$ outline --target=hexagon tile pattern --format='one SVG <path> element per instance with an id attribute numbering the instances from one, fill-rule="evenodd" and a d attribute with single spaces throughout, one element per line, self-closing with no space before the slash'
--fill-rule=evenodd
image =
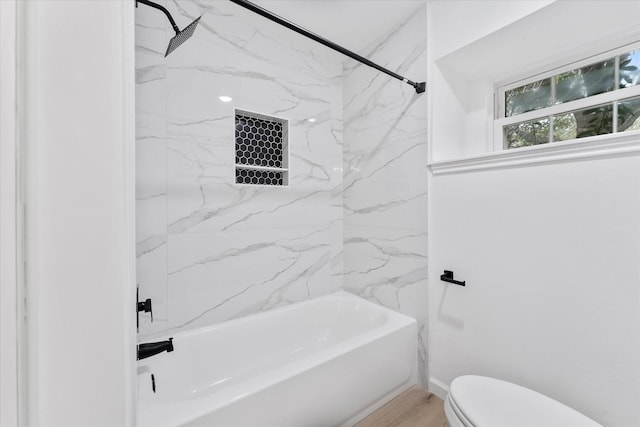
<path id="1" fill-rule="evenodd" d="M 268 185 L 276 185 L 283 186 L 283 172 L 244 169 L 236 168 L 236 183 L 243 184 Z"/>
<path id="2" fill-rule="evenodd" d="M 235 117 L 235 143 L 236 165 L 243 165 L 236 168 L 236 183 L 241 184 L 270 185 L 285 185 L 284 178 L 284 171 L 252 169 L 251 166 L 274 168 L 286 168 L 285 156 L 286 144 L 286 121 L 279 119 L 257 114 L 244 112 L 237 110 Z"/>

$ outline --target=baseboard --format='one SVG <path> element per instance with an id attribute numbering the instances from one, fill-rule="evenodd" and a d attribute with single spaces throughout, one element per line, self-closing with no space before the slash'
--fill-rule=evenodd
<path id="1" fill-rule="evenodd" d="M 363 420 L 374 412 L 379 409 L 387 403 L 404 392 L 416 385 L 415 379 L 413 379 L 395 389 L 369 406 L 365 409 L 361 411 L 357 414 L 344 423 L 339 426 L 341 427 L 351 427 Z"/>
<path id="2" fill-rule="evenodd" d="M 428 384 L 428 391 L 434 394 L 440 398 L 444 401 L 449 391 L 448 385 L 443 382 L 430 376 Z"/>

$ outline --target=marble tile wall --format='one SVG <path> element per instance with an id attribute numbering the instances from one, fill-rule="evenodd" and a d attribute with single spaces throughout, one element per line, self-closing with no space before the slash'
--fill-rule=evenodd
<path id="1" fill-rule="evenodd" d="M 363 65 L 351 61 L 344 64 L 344 145 L 343 204 L 344 248 L 343 283 L 346 290 L 416 318 L 418 322 L 420 381 L 425 388 L 427 384 L 427 170 L 427 94 L 417 94 L 412 87 Z M 363 55 L 414 81 L 425 81 L 427 68 L 426 53 L 426 10 L 423 6 L 369 48 Z"/>
<path id="2" fill-rule="evenodd" d="M 141 315 L 140 338 L 211 324 L 342 289 L 342 58 L 333 52 L 229 2 L 181 1 L 164 2 L 181 28 L 203 14 L 194 36 L 166 58 L 162 57 L 172 31 L 162 13 L 141 5 L 136 12 L 137 48 L 137 137 L 138 279 L 141 299 L 152 297 L 154 304 L 154 322 L 149 324 L 147 315 Z M 289 119 L 289 187 L 235 185 L 234 108 Z M 225 104 L 217 99 L 221 95 L 231 96 L 233 101 Z"/>
<path id="3" fill-rule="evenodd" d="M 228 2 L 185 1 L 164 3 L 182 28 L 202 13 L 202 19 L 192 38 L 166 58 L 162 56 L 173 33 L 162 14 L 140 6 L 136 12 L 137 47 L 137 136 L 138 280 L 141 298 L 151 297 L 154 302 L 154 323 L 141 314 L 140 339 L 222 321 L 338 290 L 342 288 L 419 319 L 421 381 L 426 384 L 427 242 L 426 95 L 417 95 L 411 87 L 363 65 L 345 62 L 343 57 Z M 233 107 L 290 120 L 290 185 L 284 188 L 234 185 Z M 370 58 L 419 82 L 426 79 L 426 12 L 423 7 L 363 53 Z M 231 104 L 220 103 L 219 95 L 233 96 Z"/>
<path id="4" fill-rule="evenodd" d="M 167 68 L 163 56 L 166 48 L 167 20 L 164 15 L 148 7 L 140 6 L 136 11 L 136 203 L 137 282 L 141 300 L 151 297 L 153 305 L 153 324 L 149 314 L 141 314 L 139 318 L 141 335 L 150 335 L 166 331 L 168 318 L 167 291 L 167 229 L 166 224 L 167 203 L 166 100 Z"/>

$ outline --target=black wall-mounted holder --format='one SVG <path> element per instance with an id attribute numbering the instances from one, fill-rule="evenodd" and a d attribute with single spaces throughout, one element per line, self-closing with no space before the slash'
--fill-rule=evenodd
<path id="1" fill-rule="evenodd" d="M 139 313 L 141 312 L 150 313 L 151 322 L 153 322 L 153 317 L 152 302 L 150 298 L 148 298 L 142 302 L 139 301 L 139 289 L 137 289 L 136 296 L 137 301 L 136 304 L 137 327 L 138 332 L 139 330 Z"/>
<path id="2" fill-rule="evenodd" d="M 453 271 L 445 270 L 444 269 L 444 274 L 441 275 L 440 278 L 443 281 L 451 283 L 457 285 L 462 286 L 466 286 L 464 281 L 460 281 L 454 280 L 454 275 Z"/>

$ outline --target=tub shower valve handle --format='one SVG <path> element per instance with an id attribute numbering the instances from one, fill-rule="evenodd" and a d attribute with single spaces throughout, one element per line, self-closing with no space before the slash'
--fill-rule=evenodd
<path id="1" fill-rule="evenodd" d="M 147 298 L 145 301 L 137 303 L 137 311 L 140 312 L 150 313 L 151 320 L 153 323 L 153 317 L 152 302 L 150 298 Z"/>
<path id="2" fill-rule="evenodd" d="M 136 310 L 137 328 L 139 332 L 139 312 L 149 312 L 151 316 L 151 322 L 153 322 L 153 318 L 152 303 L 150 298 L 149 298 L 142 302 L 139 301 L 139 288 L 136 289 Z"/>

